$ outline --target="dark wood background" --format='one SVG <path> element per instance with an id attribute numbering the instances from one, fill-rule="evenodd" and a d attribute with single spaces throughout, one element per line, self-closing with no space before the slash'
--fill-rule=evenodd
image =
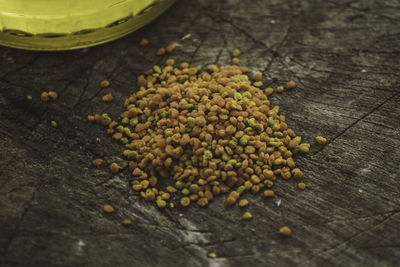
<path id="1" fill-rule="evenodd" d="M 400 1 L 365 0 L 361 1 L 270 1 L 258 0 L 250 1 L 180 0 L 162 16 L 141 30 L 119 40 L 93 48 L 63 52 L 32 52 L 0 47 L 0 266 L 340 266 L 398 266 L 400 259 L 400 43 Z M 91 164 L 92 158 L 104 156 L 108 163 L 115 161 L 123 163 L 121 146 L 111 140 L 102 127 L 88 123 L 86 116 L 94 112 L 107 112 L 115 116 L 121 112 L 123 99 L 136 89 L 136 76 L 156 64 L 161 64 L 168 58 L 155 55 L 156 48 L 176 42 L 177 47 L 172 56 L 178 61 L 188 61 L 193 65 L 215 63 L 221 65 L 230 64 L 232 49 L 241 48 L 240 62 L 254 71 L 263 71 L 265 86 L 277 86 L 291 79 L 299 83 L 295 89 L 271 97 L 272 105 L 279 105 L 290 126 L 312 145 L 309 155 L 297 157 L 297 163 L 305 174 L 306 191 L 297 190 L 295 181 L 280 181 L 275 185 L 276 198 L 265 200 L 261 195 L 249 196 L 250 205 L 246 209 L 255 216 L 251 221 L 239 220 L 244 211 L 238 207 L 224 207 L 224 197 L 217 197 L 208 208 L 191 207 L 159 210 L 152 204 L 142 201 L 129 188 L 130 175 L 126 167 L 120 175 L 111 175 L 106 168 L 95 169 Z M 59 99 L 49 103 L 40 102 L 40 92 L 50 90 L 58 91 Z M 290 226 L 294 233 L 289 239 L 278 235 L 277 230 L 283 225 Z M 116 98 L 112 104 L 101 103 L 100 96 L 110 91 Z M 329 143 L 323 147 L 315 143 L 314 139 L 318 134 L 327 137 Z M 108 203 L 116 208 L 115 214 L 104 214 L 101 208 Z M 144 36 L 150 40 L 150 45 L 144 48 L 137 45 Z M 109 79 L 112 86 L 101 90 L 99 81 Z M 127 228 L 121 225 L 122 219 L 131 219 L 134 223 Z M 208 252 L 216 252 L 217 259 L 208 259 Z M 56 129 L 50 126 L 51 119 L 60 123 Z M 26 95 L 32 95 L 33 99 L 28 102 Z"/>

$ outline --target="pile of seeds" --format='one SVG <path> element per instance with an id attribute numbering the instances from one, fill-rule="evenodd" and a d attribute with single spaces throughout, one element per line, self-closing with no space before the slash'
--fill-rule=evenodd
<path id="1" fill-rule="evenodd" d="M 126 146 L 123 154 L 129 162 L 129 168 L 134 178 L 131 185 L 133 190 L 139 192 L 144 199 L 155 202 L 159 208 L 173 205 L 172 199 L 179 199 L 181 206 L 188 206 L 195 201 L 200 206 L 206 206 L 216 195 L 227 194 L 226 205 L 232 205 L 237 202 L 240 196 L 248 192 L 255 194 L 264 189 L 265 197 L 273 197 L 275 193 L 271 190 L 277 177 L 301 179 L 303 175 L 302 171 L 295 166 L 293 155 L 299 152 L 308 152 L 310 145 L 302 142 L 301 138 L 286 124 L 284 116 L 279 114 L 279 106 L 270 107 L 268 97 L 273 91 L 272 87 L 262 90 L 262 74 L 258 72 L 253 74 L 252 79 L 247 75 L 248 71 L 247 67 L 209 65 L 203 72 L 200 67 L 190 67 L 188 63 L 183 62 L 177 68 L 173 59 L 167 59 L 165 67 L 155 66 L 144 75 L 140 76 L 137 83 L 140 89 L 126 99 L 120 122 L 115 121 L 107 114 L 88 116 L 89 120 L 100 123 L 107 127 L 107 133 Z M 111 172 L 116 173 L 121 169 L 114 162 L 110 167 Z M 289 89 L 296 85 L 291 80 L 285 87 Z M 246 206 L 248 202 L 244 200 L 239 205 Z M 283 92 L 283 86 L 278 90 Z"/>

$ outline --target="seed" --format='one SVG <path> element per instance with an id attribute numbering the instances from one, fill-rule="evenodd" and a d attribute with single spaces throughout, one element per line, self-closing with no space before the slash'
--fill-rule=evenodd
<path id="1" fill-rule="evenodd" d="M 289 227 L 285 226 L 281 228 L 280 227 L 279 233 L 284 236 L 290 236 L 291 234 L 291 229 Z"/>
<path id="2" fill-rule="evenodd" d="M 53 91 L 49 91 L 48 94 L 48 95 L 51 99 L 56 100 L 58 98 L 58 94 L 57 93 Z"/>
<path id="3" fill-rule="evenodd" d="M 104 80 L 100 82 L 100 86 L 101 88 L 105 88 L 109 87 L 110 83 L 108 80 Z"/>
<path id="4" fill-rule="evenodd" d="M 106 94 L 102 97 L 102 101 L 105 102 L 110 102 L 114 99 L 113 98 L 112 94 Z"/>
<path id="5" fill-rule="evenodd" d="M 41 101 L 43 102 L 47 102 L 49 100 L 49 96 L 47 92 L 42 92 L 41 95 Z"/>
<path id="6" fill-rule="evenodd" d="M 156 53 L 158 56 L 161 56 L 165 54 L 166 53 L 166 49 L 162 47 L 158 49 Z"/>
<path id="7" fill-rule="evenodd" d="M 183 197 L 182 199 L 181 197 L 180 204 L 185 207 L 186 207 L 190 205 L 190 201 L 191 202 L 189 197 Z"/>
<path id="8" fill-rule="evenodd" d="M 185 188 L 181 190 L 181 193 L 184 195 L 189 195 L 190 193 L 189 189 Z"/>
<path id="9" fill-rule="evenodd" d="M 56 127 L 57 127 L 57 122 L 55 121 L 51 121 L 51 126 Z"/>
<path id="10" fill-rule="evenodd" d="M 323 145 L 326 144 L 327 140 L 327 139 L 321 136 L 318 136 L 315 138 L 318 143 Z"/>
<path id="11" fill-rule="evenodd" d="M 158 199 L 157 198 L 156 203 L 159 208 L 164 208 L 167 204 L 168 203 L 164 200 L 162 199 Z"/>
<path id="12" fill-rule="evenodd" d="M 304 190 L 306 188 L 306 184 L 304 183 L 298 183 L 298 188 L 302 190 Z"/>
<path id="13" fill-rule="evenodd" d="M 244 207 L 248 205 L 248 200 L 246 199 L 242 199 L 240 200 L 238 205 L 240 206 L 238 207 Z"/>
<path id="14" fill-rule="evenodd" d="M 242 219 L 247 220 L 249 220 L 253 218 L 252 214 L 250 212 L 246 212 L 242 215 Z"/>
<path id="15" fill-rule="evenodd" d="M 208 257 L 211 258 L 216 258 L 217 257 L 216 253 L 212 252 L 208 254 Z"/>
<path id="16" fill-rule="evenodd" d="M 234 65 L 238 65 L 239 63 L 239 59 L 236 57 L 235 56 L 232 60 L 232 64 Z"/>
<path id="17" fill-rule="evenodd" d="M 235 198 L 230 196 L 230 198 L 229 196 L 226 200 L 226 205 L 230 206 L 234 204 L 236 201 L 236 199 Z"/>
<path id="18" fill-rule="evenodd" d="M 282 86 L 278 86 L 276 89 L 277 93 L 282 93 L 284 91 L 284 87 Z"/>
<path id="19" fill-rule="evenodd" d="M 118 172 L 120 167 L 119 166 L 118 164 L 114 162 L 114 164 L 113 162 L 110 166 L 110 171 L 115 174 L 116 173 Z"/>
<path id="20" fill-rule="evenodd" d="M 267 96 L 271 95 L 273 92 L 273 88 L 266 88 L 265 91 L 264 91 Z"/>
<path id="21" fill-rule="evenodd" d="M 166 65 L 170 66 L 174 65 L 175 62 L 174 59 L 170 59 L 172 58 L 168 59 L 167 58 Z"/>
<path id="22" fill-rule="evenodd" d="M 286 85 L 285 87 L 288 89 L 290 89 L 296 86 L 296 83 L 293 81 L 289 81 Z"/>
<path id="23" fill-rule="evenodd" d="M 255 72 L 253 75 L 253 79 L 257 81 L 262 81 L 262 73 L 260 72 Z"/>
<path id="24" fill-rule="evenodd" d="M 128 219 L 124 219 L 122 222 L 123 225 L 131 225 L 132 223 L 132 221 Z"/>
<path id="25" fill-rule="evenodd" d="M 140 41 L 140 45 L 143 46 L 147 46 L 149 44 L 149 40 L 144 38 Z"/>
<path id="26" fill-rule="evenodd" d="M 255 87 L 259 87 L 263 86 L 263 82 L 261 81 L 256 81 L 258 82 L 254 82 L 253 84 Z"/>
<path id="27" fill-rule="evenodd" d="M 265 197 L 274 197 L 275 196 L 274 191 L 270 190 L 265 190 L 263 194 L 264 194 Z"/>
<path id="28" fill-rule="evenodd" d="M 113 213 L 114 212 L 114 208 L 110 205 L 106 204 L 103 208 L 106 213 Z"/>
<path id="29" fill-rule="evenodd" d="M 92 162 L 94 166 L 95 165 L 97 167 L 101 165 L 104 161 L 104 160 L 100 158 L 96 158 L 98 159 L 94 159 Z"/>
<path id="30" fill-rule="evenodd" d="M 232 53 L 233 58 L 234 57 L 238 57 L 240 55 L 241 51 L 238 49 L 234 49 Z"/>
<path id="31" fill-rule="evenodd" d="M 31 95 L 27 95 L 26 97 L 28 101 L 32 100 L 32 96 Z"/>
<path id="32" fill-rule="evenodd" d="M 170 53 L 175 49 L 175 45 L 171 44 L 167 46 L 165 50 L 166 50 L 166 52 Z"/>
<path id="33" fill-rule="evenodd" d="M 307 153 L 309 151 L 310 145 L 311 144 L 303 143 L 299 145 L 299 151 L 303 153 Z"/>
<path id="34" fill-rule="evenodd" d="M 177 192 L 177 189 L 171 186 L 167 186 L 166 189 L 168 192 L 173 193 Z"/>

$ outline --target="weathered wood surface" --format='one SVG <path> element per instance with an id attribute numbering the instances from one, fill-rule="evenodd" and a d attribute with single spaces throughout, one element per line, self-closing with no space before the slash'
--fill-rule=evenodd
<path id="1" fill-rule="evenodd" d="M 139 32 L 105 45 L 79 51 L 43 53 L 0 48 L 0 266 L 288 266 L 398 266 L 400 259 L 400 49 L 400 1 L 357 1 L 185 1 L 177 2 L 167 13 Z M 249 197 L 253 221 L 243 221 L 239 219 L 243 211 L 236 207 L 226 209 L 220 196 L 208 208 L 199 208 L 158 210 L 153 205 L 140 200 L 128 187 L 130 176 L 127 170 L 115 177 L 105 169 L 94 169 L 90 163 L 94 157 L 103 156 L 110 162 L 115 159 L 122 162 L 120 146 L 112 142 L 101 127 L 88 124 L 86 114 L 105 111 L 117 116 L 126 96 L 135 89 L 135 77 L 149 67 L 166 59 L 154 55 L 157 47 L 172 43 L 180 44 L 172 56 L 179 61 L 187 60 L 196 65 L 212 63 L 229 64 L 234 47 L 242 50 L 241 63 L 264 73 L 264 84 L 275 86 L 292 78 L 299 83 L 297 88 L 272 97 L 272 104 L 280 106 L 290 126 L 313 145 L 308 155 L 297 159 L 298 164 L 305 172 L 306 191 L 298 191 L 295 181 L 279 181 L 275 188 L 277 196 L 274 200 L 264 200 L 261 195 Z M 43 90 L 59 91 L 59 100 L 42 104 L 39 97 Z M 117 97 L 113 104 L 99 102 L 100 96 L 108 90 Z M 293 237 L 284 238 L 276 233 L 283 224 L 293 229 Z M 324 147 L 313 144 L 315 135 L 327 136 L 329 143 Z M 103 214 L 102 207 L 107 202 L 117 208 L 114 214 Z M 111 80 L 111 88 L 101 90 L 98 85 L 103 78 Z M 144 37 L 150 38 L 151 44 L 144 49 L 137 44 Z M 133 226 L 123 227 L 120 221 L 126 218 L 133 219 Z M 207 259 L 208 252 L 216 252 L 218 259 Z M 60 125 L 55 129 L 48 123 L 55 119 Z M 34 96 L 30 104 L 26 95 Z"/>

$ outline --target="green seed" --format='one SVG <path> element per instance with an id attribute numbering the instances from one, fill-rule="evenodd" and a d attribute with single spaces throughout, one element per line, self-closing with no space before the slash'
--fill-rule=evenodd
<path id="1" fill-rule="evenodd" d="M 237 145 L 237 141 L 231 140 L 229 142 L 229 146 L 233 149 L 235 149 Z"/>
<path id="2" fill-rule="evenodd" d="M 164 166 L 168 168 L 169 167 L 171 166 L 173 161 L 172 158 L 167 158 L 164 162 Z"/>
<path id="3" fill-rule="evenodd" d="M 232 165 L 236 165 L 237 164 L 237 160 L 236 159 L 232 159 L 227 162 L 227 163 Z"/>
<path id="4" fill-rule="evenodd" d="M 128 219 L 124 219 L 122 222 L 123 225 L 128 225 L 132 224 L 132 221 Z"/>
<path id="5" fill-rule="evenodd" d="M 297 136 L 292 139 L 297 142 L 299 145 L 301 143 L 302 139 L 300 136 Z"/>
<path id="6" fill-rule="evenodd" d="M 127 127 L 125 127 L 124 130 L 125 135 L 129 136 L 130 137 L 132 133 L 131 132 L 129 128 Z"/>
<path id="7" fill-rule="evenodd" d="M 206 150 L 204 153 L 203 158 L 206 159 L 212 159 L 213 155 L 211 151 L 210 150 Z"/>
<path id="8" fill-rule="evenodd" d="M 162 199 L 158 199 L 157 198 L 156 203 L 159 208 L 164 208 L 167 204 L 167 202 Z"/>
<path id="9" fill-rule="evenodd" d="M 221 175 L 221 171 L 219 170 L 215 170 L 214 173 L 214 175 L 218 177 L 218 179 Z"/>
<path id="10" fill-rule="evenodd" d="M 182 189 L 181 193 L 184 195 L 189 195 L 190 193 L 189 189 L 185 188 L 183 189 Z"/>
<path id="11" fill-rule="evenodd" d="M 193 109 L 194 107 L 194 105 L 192 104 L 187 104 L 186 107 L 186 109 Z"/>
<path id="12" fill-rule="evenodd" d="M 299 149 L 300 152 L 305 153 L 309 152 L 310 146 L 310 145 L 306 143 L 301 143 L 303 144 L 300 144 L 298 149 Z"/>
<path id="13" fill-rule="evenodd" d="M 57 127 L 57 122 L 55 121 L 51 121 L 51 126 L 56 127 Z"/>
<path id="14" fill-rule="evenodd" d="M 139 122 L 138 117 L 133 117 L 135 118 L 130 119 L 129 124 L 132 126 L 136 126 Z"/>
<path id="15" fill-rule="evenodd" d="M 279 142 L 275 142 L 271 141 L 270 140 L 269 145 L 276 147 L 279 147 L 280 145 L 280 143 Z"/>
<path id="16" fill-rule="evenodd" d="M 166 189 L 168 192 L 173 193 L 177 192 L 177 189 L 171 186 L 167 186 Z"/>
<path id="17" fill-rule="evenodd" d="M 164 111 L 161 113 L 161 117 L 165 118 L 169 116 L 169 112 L 168 111 Z"/>
<path id="18" fill-rule="evenodd" d="M 135 151 L 131 151 L 128 155 L 128 159 L 135 159 L 137 157 L 138 153 Z"/>
<path id="19" fill-rule="evenodd" d="M 146 75 L 150 75 L 153 74 L 154 70 L 153 72 L 153 69 L 150 69 L 145 72 Z"/>
<path id="20" fill-rule="evenodd" d="M 108 114 L 104 113 L 103 113 L 101 117 L 101 123 L 105 126 L 109 125 L 111 123 L 112 119 L 110 118 Z"/>
<path id="21" fill-rule="evenodd" d="M 253 218 L 252 214 L 250 212 L 246 212 L 242 215 L 242 219 L 247 220 L 249 220 Z"/>
<path id="22" fill-rule="evenodd" d="M 148 152 L 147 157 L 149 160 L 154 160 L 155 156 L 151 153 L 149 153 Z"/>
<path id="23" fill-rule="evenodd" d="M 124 137 L 120 139 L 120 142 L 124 144 L 127 144 L 129 142 L 128 138 Z"/>
<path id="24" fill-rule="evenodd" d="M 219 117 L 219 118 L 223 120 L 227 120 L 228 119 L 228 115 L 224 114 L 220 114 Z"/>
<path id="25" fill-rule="evenodd" d="M 194 194 L 198 193 L 199 191 L 199 186 L 196 184 L 191 184 L 189 188 L 189 191 Z"/>
<path id="26" fill-rule="evenodd" d="M 236 191 L 240 194 L 242 194 L 246 189 L 246 187 L 242 185 L 243 186 L 239 186 Z"/>
<path id="27" fill-rule="evenodd" d="M 272 134 L 276 137 L 281 138 L 283 137 L 283 133 L 278 131 L 279 132 L 275 132 Z"/>
<path id="28" fill-rule="evenodd" d="M 248 135 L 243 135 L 240 139 L 240 144 L 242 145 L 246 145 L 248 142 L 250 138 Z"/>
<path id="29" fill-rule="evenodd" d="M 122 124 L 128 124 L 129 122 L 129 118 L 125 118 L 127 117 L 124 118 L 121 120 Z"/>
<path id="30" fill-rule="evenodd" d="M 153 68 L 153 69 L 155 72 L 160 74 L 162 72 L 160 67 L 158 65 L 154 65 Z"/>
<path id="31" fill-rule="evenodd" d="M 151 111 L 147 106 L 144 110 L 144 113 L 147 117 L 151 116 Z"/>
<path id="32" fill-rule="evenodd" d="M 163 72 L 159 77 L 160 80 L 164 80 L 166 76 L 167 73 L 165 72 Z"/>
<path id="33" fill-rule="evenodd" d="M 156 89 L 152 87 L 146 90 L 148 91 L 145 91 L 149 94 L 157 92 L 156 91 Z"/>
<path id="34" fill-rule="evenodd" d="M 259 82 L 255 82 L 252 84 L 256 87 L 260 87 L 263 86 L 263 82 L 261 81 L 257 81 Z"/>
<path id="35" fill-rule="evenodd" d="M 181 181 L 177 181 L 175 184 L 175 187 L 178 189 L 182 189 L 184 185 L 185 184 Z"/>
<path id="36" fill-rule="evenodd" d="M 256 122 L 255 118 L 249 118 L 251 119 L 247 119 L 249 120 L 247 121 L 249 126 L 252 127 L 253 127 L 257 124 L 257 120 Z"/>
<path id="37" fill-rule="evenodd" d="M 279 108 L 279 106 L 274 106 L 272 110 L 274 110 L 277 115 L 279 111 L 280 106 Z"/>
<path id="38" fill-rule="evenodd" d="M 273 125 L 275 121 L 274 121 L 273 117 L 269 117 L 268 120 L 268 124 L 272 126 Z"/>
<path id="39" fill-rule="evenodd" d="M 248 98 L 252 98 L 252 96 L 250 92 L 247 91 L 243 93 L 242 96 Z"/>
<path id="40" fill-rule="evenodd" d="M 189 117 L 188 116 L 187 121 L 189 127 L 194 127 L 195 125 L 195 119 L 193 117 Z"/>
<path id="41" fill-rule="evenodd" d="M 201 146 L 204 147 L 208 147 L 208 143 L 203 141 L 202 143 L 201 141 Z"/>
<path id="42" fill-rule="evenodd" d="M 166 130 L 165 132 L 165 136 L 168 137 L 172 136 L 173 134 L 174 133 L 170 130 Z"/>
<path id="43" fill-rule="evenodd" d="M 241 100 L 242 98 L 242 94 L 238 92 L 237 91 L 234 95 L 234 99 L 237 100 Z"/>
<path id="44" fill-rule="evenodd" d="M 222 159 L 224 161 L 229 161 L 231 159 L 230 155 L 225 152 L 223 152 Z"/>

